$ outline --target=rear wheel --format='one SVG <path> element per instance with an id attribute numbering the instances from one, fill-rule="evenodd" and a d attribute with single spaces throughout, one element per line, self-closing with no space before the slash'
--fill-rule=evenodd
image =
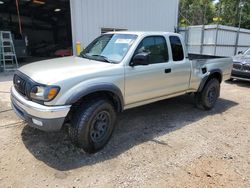
<path id="1" fill-rule="evenodd" d="M 98 151 L 106 145 L 110 138 L 114 129 L 115 119 L 116 121 L 116 113 L 112 104 L 108 100 L 104 99 L 99 99 L 84 103 L 83 103 L 76 112 L 73 117 L 71 122 L 71 126 L 69 128 L 69 135 L 73 143 L 82 148 L 89 153 L 93 153 Z"/>
<path id="2" fill-rule="evenodd" d="M 205 86 L 201 92 L 195 94 L 195 102 L 197 107 L 202 107 L 206 110 L 208 110 L 212 109 L 217 101 L 218 98 L 220 94 L 220 84 L 218 80 L 214 78 L 207 82 Z"/>

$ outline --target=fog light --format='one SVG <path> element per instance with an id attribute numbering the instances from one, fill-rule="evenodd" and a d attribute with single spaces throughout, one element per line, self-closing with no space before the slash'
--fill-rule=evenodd
<path id="1" fill-rule="evenodd" d="M 40 121 L 36 119 L 33 119 L 32 117 L 32 122 L 37 125 L 39 126 L 43 126 L 43 123 Z"/>

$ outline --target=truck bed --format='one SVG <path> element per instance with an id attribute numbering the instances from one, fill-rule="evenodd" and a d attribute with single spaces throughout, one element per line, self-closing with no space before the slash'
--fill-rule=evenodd
<path id="1" fill-rule="evenodd" d="M 227 57 L 219 56 L 208 55 L 196 54 L 190 54 L 192 53 L 188 54 L 189 59 L 192 60 L 201 60 L 214 59 L 221 58 L 225 58 Z"/>

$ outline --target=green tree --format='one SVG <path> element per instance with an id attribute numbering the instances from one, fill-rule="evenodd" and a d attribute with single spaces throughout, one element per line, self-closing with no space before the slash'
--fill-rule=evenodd
<path id="1" fill-rule="evenodd" d="M 239 26 L 240 18 L 241 13 L 241 27 L 244 28 L 250 29 L 250 0 L 221 0 L 217 1 L 213 0 L 180 0 L 179 20 L 180 26 L 191 25 L 214 24 L 218 23 L 224 25 L 232 26 L 237 27 Z"/>
<path id="2" fill-rule="evenodd" d="M 221 1 L 217 4 L 221 3 L 222 10 L 221 13 L 221 17 L 222 19 L 221 24 L 226 25 L 238 27 L 239 26 L 240 18 L 240 13 L 241 15 L 241 27 L 250 29 L 250 0 L 219 0 Z"/>
<path id="3" fill-rule="evenodd" d="M 250 0 L 248 0 L 245 4 L 243 8 L 242 15 L 242 20 L 241 27 L 244 28 L 250 29 Z"/>
<path id="4" fill-rule="evenodd" d="M 213 17 L 215 13 L 215 7 L 213 1 L 214 0 L 181 0 L 180 3 L 180 10 L 179 21 L 180 25 L 197 25 L 208 24 L 212 22 L 213 21 Z"/>

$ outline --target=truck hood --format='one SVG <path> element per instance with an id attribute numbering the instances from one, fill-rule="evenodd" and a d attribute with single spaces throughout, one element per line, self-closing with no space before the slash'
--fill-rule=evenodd
<path id="1" fill-rule="evenodd" d="M 242 62 L 246 63 L 250 63 L 250 56 L 248 55 L 243 54 L 241 55 L 234 56 L 233 61 L 235 62 L 239 62 L 244 63 Z"/>
<path id="2" fill-rule="evenodd" d="M 115 65 L 116 64 L 112 64 L 104 62 L 99 61 L 91 60 L 84 58 L 76 57 L 73 56 L 69 57 L 57 58 L 53 59 L 35 62 L 27 65 L 22 66 L 19 70 L 21 72 L 25 74 L 31 78 L 33 80 L 39 83 L 44 84 L 51 85 L 61 81 L 64 80 L 75 77 L 89 74 L 99 72 L 103 70 L 108 69 Z"/>

